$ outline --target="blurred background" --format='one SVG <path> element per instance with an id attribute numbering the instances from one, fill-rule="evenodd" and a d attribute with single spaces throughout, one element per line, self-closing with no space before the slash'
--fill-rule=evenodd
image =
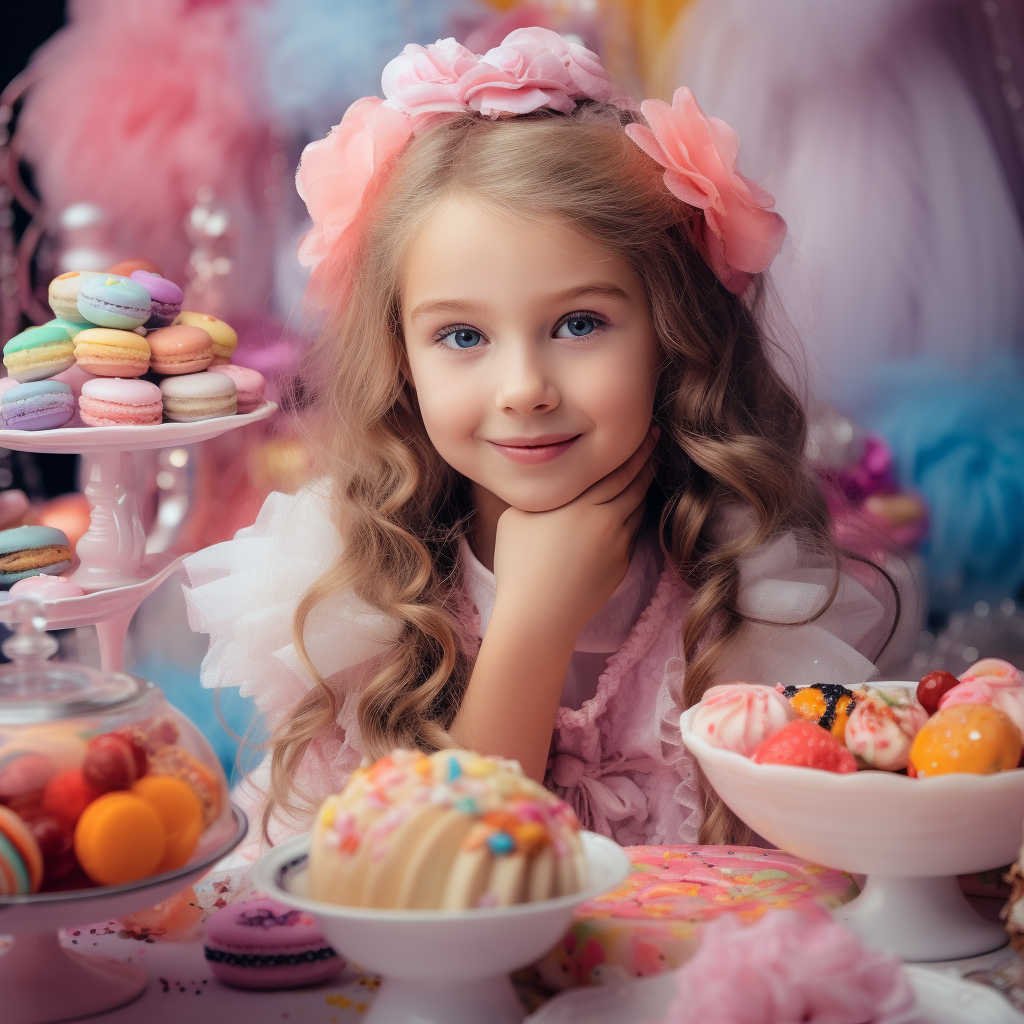
<path id="1" fill-rule="evenodd" d="M 667 98 L 686 83 L 708 114 L 724 118 L 741 134 L 740 169 L 772 192 L 791 232 L 773 271 L 769 315 L 783 364 L 805 394 L 812 419 L 809 453 L 825 483 L 843 544 L 882 562 L 899 555 L 918 573 L 926 613 L 883 668 L 893 678 L 916 678 L 933 667 L 959 672 L 982 654 L 1024 663 L 1024 266 L 1024 0 L 360 0 L 39 0 L 5 9 L 0 78 L 0 342 L 51 318 L 46 285 L 66 270 L 106 270 L 123 259 L 144 258 L 185 289 L 185 306 L 226 319 L 240 334 L 234 361 L 260 370 L 288 413 L 201 445 L 135 456 L 148 552 L 185 552 L 229 537 L 252 520 L 270 490 L 295 490 L 306 470 L 298 435 L 303 389 L 295 369 L 307 340 L 298 309 L 305 279 L 294 250 L 308 224 L 293 176 L 303 145 L 325 134 L 355 97 L 379 92 L 381 68 L 406 44 L 454 35 L 480 54 L 516 27 L 541 23 L 598 50 L 629 94 Z M 189 630 L 176 577 L 143 603 L 129 632 L 126 668 L 153 679 L 210 735 L 229 771 L 252 716 L 235 689 L 213 694 L 197 685 L 205 640 Z M 77 457 L 0 452 L 0 491 L 24 490 L 31 506 L 0 501 L 0 528 L 33 519 L 59 526 L 75 541 L 89 524 Z M 87 627 L 61 635 L 64 654 L 97 663 L 96 635 Z"/>

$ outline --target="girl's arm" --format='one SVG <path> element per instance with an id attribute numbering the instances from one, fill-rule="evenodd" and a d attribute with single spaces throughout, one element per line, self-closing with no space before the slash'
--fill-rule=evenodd
<path id="1" fill-rule="evenodd" d="M 579 631 L 604 605 L 626 573 L 633 540 L 643 514 L 643 500 L 655 474 L 650 459 L 657 437 L 656 427 L 628 461 L 570 503 L 548 512 L 530 513 L 509 507 L 498 520 L 494 560 L 496 601 L 462 705 L 450 731 L 454 741 L 471 749 L 518 760 L 527 774 L 539 781 L 543 779 L 560 696 Z"/>

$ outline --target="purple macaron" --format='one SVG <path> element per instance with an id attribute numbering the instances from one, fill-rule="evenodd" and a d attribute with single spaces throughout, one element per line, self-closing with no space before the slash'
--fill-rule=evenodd
<path id="1" fill-rule="evenodd" d="M 76 410 L 74 395 L 70 386 L 51 380 L 41 380 L 18 385 L 7 390 L 0 398 L 0 421 L 6 429 L 41 430 L 63 426 L 71 420 Z"/>
<path id="2" fill-rule="evenodd" d="M 327 943 L 311 916 L 268 898 L 228 904 L 207 919 L 204 953 L 212 973 L 220 980 L 237 987 L 255 989 L 291 988 L 317 984 L 333 977 L 344 967 L 344 963 Z"/>
<path id="3" fill-rule="evenodd" d="M 151 297 L 151 316 L 144 326 L 148 328 L 157 328 L 170 325 L 180 312 L 183 299 L 183 291 L 178 285 L 158 274 L 137 269 L 130 276 L 130 280 L 144 287 Z"/>

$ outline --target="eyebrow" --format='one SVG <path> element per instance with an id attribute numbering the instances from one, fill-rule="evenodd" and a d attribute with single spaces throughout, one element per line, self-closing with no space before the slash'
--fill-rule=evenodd
<path id="1" fill-rule="evenodd" d="M 568 302 L 589 295 L 601 295 L 612 299 L 628 300 L 631 296 L 623 289 L 612 282 L 594 282 L 568 289 L 550 297 L 550 301 L 557 304 Z M 420 303 L 410 314 L 410 320 L 415 321 L 439 313 L 471 313 L 479 310 L 479 303 L 454 299 L 445 299 Z"/>

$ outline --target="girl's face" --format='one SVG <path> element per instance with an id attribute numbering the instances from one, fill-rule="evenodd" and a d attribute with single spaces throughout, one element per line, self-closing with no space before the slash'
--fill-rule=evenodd
<path id="1" fill-rule="evenodd" d="M 474 483 L 479 505 L 481 488 L 508 505 L 533 513 L 565 505 L 621 464 L 639 447 L 651 425 L 659 355 L 640 281 L 625 264 L 592 239 L 559 220 L 516 221 L 491 206 L 459 198 L 443 205 L 418 233 L 409 249 L 402 289 L 402 322 L 413 383 L 427 434 L 443 460 Z"/>

